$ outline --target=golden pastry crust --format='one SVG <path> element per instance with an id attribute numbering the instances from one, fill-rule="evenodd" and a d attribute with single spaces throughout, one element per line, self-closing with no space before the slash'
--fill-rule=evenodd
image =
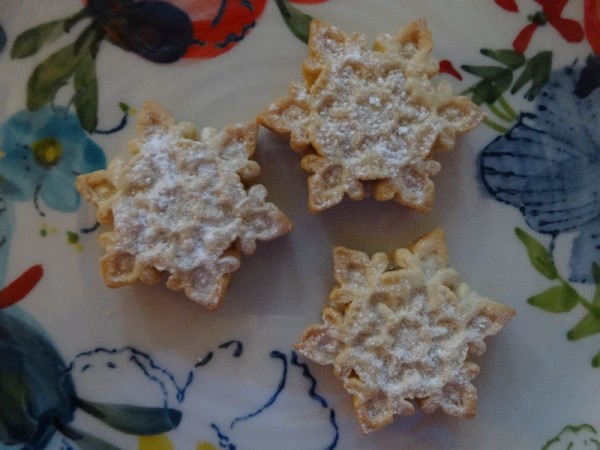
<path id="1" fill-rule="evenodd" d="M 199 132 L 193 124 L 186 122 L 177 123 L 158 103 L 148 101 L 141 110 L 137 128 L 137 138 L 129 142 L 130 161 L 113 160 L 107 169 L 79 176 L 75 185 L 84 198 L 97 206 L 97 220 L 102 224 L 112 224 L 113 230 L 101 234 L 100 241 L 107 253 L 101 259 L 101 273 L 108 287 L 118 287 L 139 281 L 150 284 L 158 283 L 163 274 L 168 274 L 167 285 L 171 290 L 183 290 L 188 297 L 210 310 L 219 307 L 232 273 L 240 267 L 240 254 L 252 254 L 256 247 L 256 240 L 270 240 L 291 231 L 291 222 L 274 204 L 265 201 L 266 189 L 261 185 L 250 185 L 260 172 L 259 164 L 250 159 L 255 150 L 258 127 L 255 123 L 227 126 L 221 133 L 210 127 Z"/>
<path id="2" fill-rule="evenodd" d="M 323 322 L 306 328 L 296 347 L 301 353 L 319 364 L 332 364 L 336 375 L 353 398 L 355 412 L 362 431 L 368 433 L 391 423 L 394 415 L 413 415 L 417 406 L 427 413 L 439 408 L 448 414 L 470 418 L 476 414 L 477 392 L 471 381 L 480 369 L 469 357 L 485 352 L 484 338 L 497 333 L 515 314 L 514 310 L 475 293 L 464 283 L 459 282 L 457 272 L 447 266 L 447 254 L 444 233 L 439 228 L 405 249 L 397 249 L 391 259 L 381 252 L 370 257 L 365 253 L 338 247 L 334 251 L 334 276 L 337 283 L 322 313 Z"/>
<path id="3" fill-rule="evenodd" d="M 432 152 L 453 148 L 457 136 L 475 127 L 484 117 L 484 113 L 465 96 L 453 96 L 450 84 L 442 80 L 435 86 L 430 79 L 439 72 L 438 64 L 431 56 L 432 38 L 424 20 L 415 21 L 393 36 L 382 34 L 377 37 L 372 50 L 366 50 L 366 36 L 358 33 L 348 36 L 337 28 L 323 21 L 313 20 L 310 27 L 309 49 L 310 53 L 303 66 L 304 82 L 291 84 L 288 96 L 275 102 L 257 117 L 257 121 L 274 132 L 289 138 L 290 145 L 296 152 L 305 152 L 301 165 L 309 175 L 309 210 L 317 212 L 339 203 L 346 194 L 352 199 L 359 200 L 367 195 L 365 183 L 372 183 L 372 194 L 378 201 L 393 200 L 422 212 L 430 211 L 433 203 L 434 185 L 430 178 L 439 172 L 440 164 L 432 159 Z"/>

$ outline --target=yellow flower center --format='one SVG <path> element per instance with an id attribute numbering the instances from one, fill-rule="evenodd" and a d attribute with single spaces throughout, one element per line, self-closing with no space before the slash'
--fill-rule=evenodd
<path id="1" fill-rule="evenodd" d="M 53 137 L 45 137 L 31 144 L 32 151 L 35 158 L 40 165 L 46 168 L 50 168 L 54 166 L 59 162 L 62 155 L 62 147 L 60 142 Z"/>

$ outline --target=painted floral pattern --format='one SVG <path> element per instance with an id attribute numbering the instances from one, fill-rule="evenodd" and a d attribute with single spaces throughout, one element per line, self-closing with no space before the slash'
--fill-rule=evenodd
<path id="1" fill-rule="evenodd" d="M 73 185 L 78 175 L 107 167 L 104 151 L 94 141 L 92 134 L 112 134 L 124 129 L 133 110 L 124 103 L 118 104 L 124 115 L 116 126 L 105 130 L 98 128 L 99 91 L 95 63 L 101 43 L 105 41 L 154 63 L 172 63 L 182 58 L 211 58 L 229 51 L 249 33 L 264 10 L 266 0 L 231 2 L 181 2 L 109 0 L 87 0 L 79 11 L 67 17 L 36 25 L 20 33 L 12 43 L 10 55 L 13 60 L 28 58 L 45 51 L 46 55 L 28 78 L 26 108 L 10 116 L 0 127 L 0 279 L 5 279 L 11 240 L 17 221 L 14 211 L 15 202 L 31 202 L 38 215 L 46 219 L 48 211 L 73 212 L 79 208 L 80 197 Z M 182 403 L 198 372 L 214 358 L 212 351 L 195 365 L 182 385 L 169 370 L 157 364 L 150 355 L 132 347 L 117 349 L 98 348 L 80 353 L 68 364 L 38 323 L 15 304 L 24 299 L 43 277 L 43 266 L 34 265 L 0 291 L 0 405 L 0 448 L 41 449 L 58 445 L 65 449 L 119 449 L 115 445 L 71 424 L 81 410 L 119 432 L 137 435 L 140 449 L 170 449 L 175 448 L 166 433 L 177 428 L 183 413 L 169 405 Z M 281 362 L 281 377 L 273 393 L 258 409 L 235 416 L 227 423 L 211 423 L 212 439 L 197 442 L 197 449 L 235 448 L 244 437 L 233 431 L 237 423 L 249 422 L 269 409 L 283 393 L 293 367 L 299 376 L 310 381 L 307 397 L 324 411 L 330 436 L 322 447 L 334 449 L 337 445 L 338 431 L 334 412 L 315 390 L 316 381 L 305 364 L 299 361 L 295 352 L 288 354 L 273 350 L 270 357 Z M 118 371 L 117 382 L 128 370 L 149 393 L 153 384 L 161 394 L 152 407 L 85 400 L 80 394 L 77 386 L 85 388 L 91 379 L 103 379 Z M 301 36 L 310 19 L 284 0 L 277 3 L 290 29 Z M 56 104 L 57 92 L 69 84 L 73 87 L 72 100 L 65 106 Z M 218 347 L 224 351 L 232 347 L 232 357 L 237 358 L 243 353 L 243 343 L 233 340 Z M 48 52 L 47 48 L 66 35 L 72 39 L 71 43 Z M 79 232 L 66 230 L 68 244 L 79 245 Z M 42 222 L 40 233 L 42 237 L 57 233 L 57 229 Z M 8 40 L 1 28 L 0 52 Z M 298 3 L 319 3 L 313 0 Z M 93 226 L 83 231 L 95 231 Z"/>
<path id="2" fill-rule="evenodd" d="M 531 22 L 522 29 L 513 42 L 513 50 L 481 50 L 482 54 L 502 64 L 497 66 L 461 66 L 466 71 L 482 79 L 466 90 L 478 103 L 487 105 L 495 118 L 487 123 L 501 134 L 482 150 L 479 159 L 480 176 L 485 188 L 494 198 L 517 208 L 523 215 L 528 226 L 536 232 L 550 237 L 545 244 L 518 227 L 515 233 L 524 245 L 534 268 L 553 283 L 548 289 L 527 299 L 529 304 L 547 312 L 566 313 L 580 305 L 585 312 L 583 318 L 565 334 L 568 340 L 575 341 L 600 334 L 600 186 L 600 134 L 596 125 L 600 111 L 600 57 L 595 53 L 566 67 L 552 69 L 552 51 L 542 50 L 529 59 L 524 54 L 538 27 L 549 24 L 555 28 L 566 42 L 574 44 L 584 41 L 584 29 L 579 21 L 561 16 L 567 0 L 553 2 L 535 0 L 543 9 L 529 18 Z M 555 244 L 563 234 L 574 235 L 568 265 L 569 274 L 563 277 L 559 272 L 554 254 Z M 515 94 L 528 84 L 529 88 L 524 95 L 531 103 L 531 108 L 518 114 L 509 105 L 504 93 Z M 596 291 L 592 298 L 586 298 L 578 292 L 573 283 L 595 283 Z M 597 19 L 598 5 L 587 2 L 584 12 L 584 23 Z M 593 50 L 600 28 L 585 26 L 585 34 Z M 512 13 L 519 13 L 517 2 L 496 1 L 502 8 Z M 592 367 L 600 367 L 600 350 L 590 358 Z M 521 70 L 520 75 L 513 82 L 513 72 Z M 506 129 L 497 120 L 513 126 Z"/>
<path id="3" fill-rule="evenodd" d="M 106 161 L 103 150 L 95 143 L 90 138 L 81 127 L 76 117 L 65 108 L 58 106 L 53 107 L 47 106 L 39 110 L 31 112 L 27 110 L 20 111 L 8 119 L 0 128 L 0 147 L 3 152 L 0 161 L 0 174 L 5 199 L 13 201 L 24 201 L 33 199 L 38 205 L 40 200 L 49 208 L 65 212 L 72 212 L 78 209 L 80 202 L 79 196 L 74 187 L 74 182 L 77 175 L 106 167 Z"/>
<path id="4" fill-rule="evenodd" d="M 75 176 L 99 169 L 106 167 L 106 159 L 103 151 L 81 127 L 76 116 L 67 109 L 60 106 L 47 106 L 37 111 L 23 110 L 14 114 L 0 126 L 0 280 L 4 278 L 15 220 L 13 203 L 30 201 L 40 216 L 46 216 L 45 209 L 67 212 L 72 212 L 78 209 L 81 199 L 74 187 Z"/>
<path id="5" fill-rule="evenodd" d="M 101 404 L 84 400 L 77 395 L 71 372 L 67 365 L 49 338 L 35 321 L 18 307 L 9 307 L 24 298 L 33 289 L 43 276 L 42 266 L 33 266 L 0 291 L 0 359 L 0 399 L 0 447 L 21 445 L 25 448 L 45 448 L 57 432 L 73 441 L 78 441 L 80 448 L 116 448 L 97 437 L 75 428 L 71 424 L 74 418 L 76 409 L 80 408 L 113 428 L 134 434 L 151 435 L 171 430 L 179 423 L 181 416 L 179 411 L 160 406 L 152 408 L 125 405 Z"/>
<path id="6" fill-rule="evenodd" d="M 481 174 L 487 190 L 497 199 L 519 209 L 532 229 L 555 238 L 562 233 L 573 231 L 578 232 L 571 253 L 569 278 L 574 281 L 592 282 L 592 263 L 600 261 L 600 142 L 600 132 L 595 123 L 600 116 L 600 90 L 593 86 L 600 74 L 600 58 L 590 55 L 586 65 L 577 64 L 553 72 L 532 105 L 532 112 L 522 112 L 516 125 L 507 133 L 498 137 L 482 151 L 480 159 Z M 572 126 L 575 121 L 579 127 Z"/>
<path id="7" fill-rule="evenodd" d="M 32 23 L 7 35 L 5 22 L 0 25 L 0 64 L 33 62 L 18 82 L 24 93 L 22 104 L 6 114 L 0 126 L 0 286 L 0 401 L 0 449 L 119 449 L 115 442 L 124 435 L 133 436 L 139 450 L 175 450 L 179 425 L 186 419 L 186 402 L 201 402 L 196 396 L 208 371 L 239 366 L 242 372 L 248 345 L 232 336 L 185 369 L 183 376 L 152 355 L 152 350 L 125 345 L 117 348 L 100 346 L 66 356 L 40 324 L 22 307 L 39 296 L 40 284 L 54 261 L 30 261 L 18 276 L 6 281 L 14 237 L 24 220 L 19 208 L 27 205 L 38 219 L 40 237 L 61 235 L 72 248 L 83 252 L 80 236 L 96 231 L 93 222 L 78 230 L 53 225 L 54 215 L 78 212 L 81 200 L 73 185 L 76 175 L 107 167 L 100 137 L 123 131 L 136 109 L 119 102 L 115 124 L 98 112 L 108 88 L 99 83 L 98 62 L 109 46 L 127 55 L 135 72 L 147 63 L 173 66 L 196 65 L 200 71 L 211 59 L 252 48 L 248 38 L 264 19 L 269 0 L 73 0 L 70 13 L 47 22 Z M 497 135 L 481 147 L 477 161 L 480 180 L 488 196 L 521 212 L 524 222 L 515 227 L 515 238 L 535 271 L 548 284 L 544 290 L 522 301 L 542 312 L 575 318 L 563 331 L 568 340 L 591 342 L 600 336 L 600 138 L 597 125 L 600 111 L 600 1 L 584 0 L 577 6 L 574 0 L 486 0 L 502 22 L 503 16 L 521 21 L 515 32 L 497 46 L 455 60 L 441 59 L 440 71 L 457 79 L 463 91 L 490 114 L 485 124 Z M 320 448 L 336 449 L 344 437 L 333 405 L 320 391 L 320 385 L 308 366 L 291 349 L 260 348 L 261 364 L 276 366 L 276 376 L 268 379 L 268 392 L 253 396 L 250 408 L 228 400 L 221 415 L 208 410 L 197 422 L 206 431 L 194 437 L 196 450 L 259 448 L 265 422 L 282 408 L 301 397 L 316 418 Z M 271 0 L 281 26 L 306 43 L 314 4 L 325 4 L 328 0 Z M 541 441 L 538 448 L 553 450 L 600 447 L 597 429 L 591 425 L 568 425 Z M 102 379 L 118 386 L 125 375 L 145 393 L 144 398 L 126 403 L 91 395 Z M 587 51 L 587 55 L 562 66 L 556 64 L 553 46 L 544 46 L 548 38 Z M 82 415 L 106 426 L 110 433 L 101 436 L 77 424 Z M 600 341 L 589 356 L 586 370 L 600 368 Z M 571 238 L 571 243 L 564 254 L 556 252 L 557 245 Z M 283 449 L 288 441 L 274 431 Z M 526 107 L 516 108 L 517 100 L 525 99 Z M 301 386 L 299 395 L 291 389 L 295 382 Z M 331 9 L 345 7 L 330 0 Z M 572 423 L 567 411 L 563 423 Z M 285 438 L 301 441 L 304 435 Z"/>
<path id="8" fill-rule="evenodd" d="M 462 69 L 480 80 L 463 91 L 477 103 L 486 106 L 491 114 L 486 124 L 500 135 L 483 148 L 479 156 L 479 175 L 486 190 L 497 200 L 518 208 L 530 229 L 545 237 L 537 237 L 518 227 L 514 229 L 536 271 L 552 283 L 547 289 L 526 299 L 529 305 L 553 314 L 567 313 L 576 310 L 583 311 L 583 317 L 565 333 L 570 342 L 598 336 L 600 332 L 600 148 L 600 136 L 597 125 L 600 113 L 600 2 L 589 0 L 584 1 L 583 17 L 570 17 L 565 12 L 570 0 L 534 0 L 540 9 L 527 17 L 528 23 L 517 33 L 510 48 L 482 49 L 481 53 L 495 64 L 461 65 Z M 542 49 L 531 55 L 529 50 L 539 28 L 551 26 L 566 43 L 589 45 L 592 51 L 584 60 L 578 60 L 565 67 L 554 68 L 552 49 Z M 579 426 L 568 426 L 544 445 L 542 449 L 600 448 L 596 429 L 587 424 Z M 574 236 L 570 249 L 567 275 L 561 274 L 555 248 L 562 235 Z M 513 0 L 494 0 L 507 13 L 519 14 L 524 2 Z M 531 103 L 531 107 L 519 112 L 512 107 L 508 95 L 520 94 Z M 591 297 L 581 294 L 586 282 L 596 285 Z M 590 358 L 592 368 L 600 368 L 600 350 Z"/>
<path id="9" fill-rule="evenodd" d="M 182 58 L 212 58 L 228 51 L 245 38 L 265 9 L 266 0 L 246 0 L 229 2 L 220 0 L 191 2 L 187 1 L 86 0 L 82 9 L 69 16 L 40 24 L 26 30 L 16 37 L 11 49 L 11 58 L 16 59 L 29 58 L 53 44 L 66 34 L 71 37 L 72 42 L 50 53 L 36 67 L 29 77 L 27 85 L 27 109 L 36 111 L 53 102 L 59 90 L 69 83 L 73 88 L 72 101 L 82 127 L 90 133 L 95 131 L 98 124 L 98 112 L 99 92 L 96 70 L 96 60 L 102 42 L 105 41 L 154 63 L 173 63 Z M 307 40 L 308 27 L 311 17 L 301 12 L 285 0 L 277 0 L 277 4 L 287 25 L 294 34 L 303 40 Z M 73 31 L 80 22 L 86 22 L 85 28 L 75 36 Z"/>
<path id="10" fill-rule="evenodd" d="M 166 368 L 160 366 L 150 355 L 132 347 L 116 349 L 98 348 L 80 353 L 68 365 L 64 360 L 46 333 L 27 313 L 13 305 L 27 296 L 44 276 L 40 265 L 32 267 L 0 291 L 0 379 L 0 448 L 44 449 L 59 435 L 64 447 L 72 448 L 71 444 L 81 449 L 100 449 L 119 450 L 116 446 L 71 424 L 79 409 L 120 432 L 139 436 L 139 449 L 173 448 L 170 439 L 164 433 L 175 429 L 181 421 L 182 413 L 177 409 L 170 407 L 170 403 L 183 403 L 200 370 L 209 364 L 215 356 L 212 351 L 196 363 L 183 384 L 177 382 L 175 376 Z M 283 393 L 293 367 L 299 376 L 309 380 L 308 398 L 329 417 L 330 438 L 323 448 L 333 449 L 337 446 L 338 430 L 334 412 L 323 397 L 316 393 L 316 381 L 306 364 L 299 361 L 295 351 L 289 355 L 273 350 L 270 356 L 281 363 L 281 376 L 272 394 L 257 409 L 234 416 L 228 424 L 211 423 L 210 427 L 214 432 L 214 440 L 220 447 L 235 449 L 243 437 L 235 436 L 234 427 L 241 422 L 249 422 L 269 409 Z M 153 407 L 85 400 L 77 391 L 76 385 L 92 388 L 116 373 L 115 383 L 119 383 L 128 370 L 141 391 L 158 393 Z M 219 345 L 218 351 L 230 351 L 233 358 L 240 358 L 245 347 L 241 341 L 232 340 Z M 213 449 L 218 448 L 209 441 L 198 442 L 198 448 Z"/>

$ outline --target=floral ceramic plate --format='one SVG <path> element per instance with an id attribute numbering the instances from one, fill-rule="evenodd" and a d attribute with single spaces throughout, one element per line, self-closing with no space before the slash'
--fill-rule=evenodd
<path id="1" fill-rule="evenodd" d="M 8 449 L 414 449 L 600 449 L 600 443 L 600 75 L 600 2 L 596 0 L 430 0 L 369 2 L 361 0 L 65 0 L 48 2 L 0 0 L 0 339 L 0 449 Z M 350 32 L 393 32 L 415 18 L 427 19 L 444 79 L 484 108 L 489 119 L 442 157 L 435 206 L 430 214 L 412 212 L 395 203 L 345 202 L 317 215 L 307 213 L 306 178 L 288 144 L 262 130 L 257 156 L 270 197 L 296 225 L 290 235 L 261 245 L 234 276 L 222 308 L 212 313 L 163 287 L 133 286 L 111 291 L 98 276 L 99 232 L 92 207 L 82 202 L 74 187 L 75 175 L 103 168 L 134 134 L 137 110 L 147 98 L 159 101 L 179 119 L 216 127 L 251 120 L 271 101 L 286 94 L 289 81 L 300 79 L 309 17 L 327 20 Z M 362 436 L 356 423 L 350 400 L 329 368 L 310 363 L 292 349 L 303 328 L 319 319 L 321 307 L 333 283 L 331 247 L 339 244 L 368 252 L 390 251 L 439 226 L 446 230 L 451 264 L 474 289 L 518 310 L 516 318 L 498 335 L 488 339 L 488 352 L 477 360 L 482 370 L 474 381 L 479 393 L 478 415 L 471 421 L 436 413 L 400 418 L 383 430 Z"/>

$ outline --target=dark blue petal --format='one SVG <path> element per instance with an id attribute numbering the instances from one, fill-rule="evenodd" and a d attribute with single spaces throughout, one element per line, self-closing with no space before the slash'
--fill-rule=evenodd
<path id="1" fill-rule="evenodd" d="M 514 206 L 521 211 L 530 227 L 538 232 L 556 235 L 562 232 L 579 230 L 580 234 L 574 245 L 571 266 L 572 276 L 578 280 L 589 279 L 592 261 L 599 261 L 598 253 L 592 245 L 594 233 L 588 230 L 597 229 L 600 218 L 600 89 L 593 89 L 583 97 L 576 94 L 582 71 L 600 70 L 600 66 L 575 64 L 553 72 L 537 98 L 534 112 L 522 113 L 519 121 L 506 135 L 498 137 L 483 150 L 480 156 L 480 173 L 485 187 L 496 199 Z M 580 262 L 574 262 L 575 254 Z"/>
<path id="2" fill-rule="evenodd" d="M 600 217 L 600 160 L 594 160 L 567 138 L 559 139 L 526 123 L 535 123 L 537 116 L 523 115 L 520 121 L 507 135 L 499 137 L 485 148 L 481 155 L 480 164 L 481 175 L 485 185 L 490 193 L 499 200 L 510 204 L 520 209 L 530 227 L 539 232 L 553 234 L 577 228 Z"/>
<path id="3" fill-rule="evenodd" d="M 591 94 L 592 92 L 600 87 L 600 56 L 593 54 L 586 59 L 586 67 L 583 68 L 575 87 L 574 92 L 579 98 L 584 98 Z"/>
<path id="4" fill-rule="evenodd" d="M 0 189 L 0 286 L 4 286 L 8 261 L 13 230 L 15 221 L 14 208 L 12 202 L 7 201 L 3 196 Z"/>
<path id="5" fill-rule="evenodd" d="M 5 47 L 7 40 L 5 32 L 1 24 L 0 27 L 0 53 L 2 53 Z"/>
<path id="6" fill-rule="evenodd" d="M 170 2 L 160 1 L 140 1 L 131 3 L 122 10 L 121 20 L 110 20 L 107 24 L 109 41 L 127 51 L 132 51 L 148 60 L 159 63 L 170 63 L 178 60 L 183 56 L 193 41 L 193 26 L 188 14 Z"/>
<path id="7" fill-rule="evenodd" d="M 69 422 L 73 419 L 75 390 L 71 377 L 63 360 L 45 333 L 38 328 L 34 321 L 17 307 L 0 310 L 0 386 L 0 425 L 0 429 L 5 432 L 4 441 L 15 440 L 35 445 L 42 440 L 50 439 L 48 435 L 53 433 L 53 421 Z M 5 402 L 4 398 L 12 401 Z"/>

